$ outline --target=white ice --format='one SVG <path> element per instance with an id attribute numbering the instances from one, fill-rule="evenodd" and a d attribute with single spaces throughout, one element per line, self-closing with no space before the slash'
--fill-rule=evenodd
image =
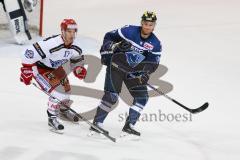
<path id="1" fill-rule="evenodd" d="M 123 0 L 119 1 L 103 0 L 92 0 L 88 1 L 76 0 L 68 0 L 55 1 L 45 1 L 44 36 L 59 33 L 59 23 L 63 18 L 70 17 L 77 19 L 79 27 L 79 39 L 84 45 L 86 53 L 99 57 L 98 51 L 105 33 L 113 29 L 118 28 L 126 24 L 139 24 L 141 14 L 146 10 L 153 10 L 157 12 L 158 20 L 155 32 L 162 42 L 163 48 L 161 63 L 170 70 L 160 79 L 171 83 L 175 88 L 168 94 L 191 108 L 195 108 L 207 101 L 211 104 L 208 109 L 201 113 L 192 116 L 192 121 L 182 122 L 157 121 L 153 122 L 140 121 L 136 127 L 142 132 L 142 138 L 138 141 L 125 140 L 114 143 L 106 139 L 96 139 L 87 137 L 89 126 L 82 121 L 79 126 L 65 122 L 65 133 L 60 135 L 49 132 L 47 124 L 46 106 L 47 96 L 37 90 L 32 86 L 26 86 L 19 82 L 19 69 L 21 65 L 19 55 L 26 46 L 15 45 L 8 34 L 0 32 L 1 35 L 6 34 L 5 38 L 0 39 L 0 149 L 0 160 L 42 160 L 59 159 L 74 160 L 78 159 L 91 160 L 146 160 L 151 159 L 174 160 L 240 160 L 240 120 L 239 116 L 240 110 L 239 94 L 240 88 L 239 80 L 240 76 L 240 9 L 240 0 L 183 0 L 179 1 L 175 0 L 164 1 L 160 0 Z M 158 113 L 159 109 L 166 114 L 186 114 L 187 112 L 162 96 L 150 99 L 143 113 L 147 114 Z M 128 106 L 121 100 L 119 105 L 106 119 L 105 126 L 114 137 L 118 137 L 124 123 L 118 115 L 128 112 Z M 73 108 L 81 113 L 95 108 L 99 103 L 99 99 L 81 96 L 71 96 L 74 101 Z M 78 80 L 70 74 L 70 82 L 75 85 L 103 90 L 105 68 L 104 66 L 93 84 Z"/>

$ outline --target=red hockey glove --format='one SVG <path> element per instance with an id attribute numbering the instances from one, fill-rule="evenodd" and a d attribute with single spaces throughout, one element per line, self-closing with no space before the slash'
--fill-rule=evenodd
<path id="1" fill-rule="evenodd" d="M 33 75 L 32 66 L 30 65 L 24 65 L 24 63 L 22 68 L 21 66 L 21 70 L 20 81 L 22 82 L 26 85 L 30 85 Z"/>
<path id="2" fill-rule="evenodd" d="M 81 80 L 85 78 L 87 73 L 87 71 L 84 67 L 80 66 L 78 66 L 74 68 L 73 72 L 75 76 Z"/>

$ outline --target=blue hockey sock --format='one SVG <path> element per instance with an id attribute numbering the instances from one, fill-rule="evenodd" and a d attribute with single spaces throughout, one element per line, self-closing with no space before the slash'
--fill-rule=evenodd
<path id="1" fill-rule="evenodd" d="M 107 116 L 108 114 L 108 112 L 104 110 L 99 107 L 98 106 L 96 114 L 94 118 L 94 122 L 96 122 L 103 123 L 103 122 Z"/>
<path id="2" fill-rule="evenodd" d="M 137 121 L 141 114 L 140 113 L 136 111 L 131 108 L 129 110 L 129 114 L 128 121 L 133 125 L 135 125 Z"/>

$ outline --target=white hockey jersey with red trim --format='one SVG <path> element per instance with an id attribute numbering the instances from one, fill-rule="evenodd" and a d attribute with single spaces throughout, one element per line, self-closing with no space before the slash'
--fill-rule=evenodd
<path id="1" fill-rule="evenodd" d="M 61 66 L 69 61 L 76 63 L 81 61 L 84 59 L 82 54 L 82 50 L 80 47 L 79 43 L 75 40 L 71 46 L 67 48 L 66 46 L 65 48 L 64 42 L 61 36 L 62 35 L 56 35 L 35 43 L 27 48 L 24 53 L 22 53 L 21 57 L 23 65 L 24 64 L 35 64 L 33 63 L 39 62 L 50 68 L 57 68 Z"/>

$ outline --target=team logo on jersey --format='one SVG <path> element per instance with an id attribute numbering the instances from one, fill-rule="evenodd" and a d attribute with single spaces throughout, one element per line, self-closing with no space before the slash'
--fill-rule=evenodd
<path id="1" fill-rule="evenodd" d="M 50 59 L 49 59 L 52 67 L 55 68 L 57 68 L 68 62 L 68 61 L 69 60 L 65 59 L 54 61 Z"/>
<path id="2" fill-rule="evenodd" d="M 126 52 L 126 58 L 129 65 L 133 68 L 135 67 L 145 59 L 145 56 L 141 54 L 134 51 L 130 51 L 132 52 Z"/>
<path id="3" fill-rule="evenodd" d="M 31 50 L 27 49 L 25 52 L 25 57 L 29 59 L 32 59 L 34 56 L 34 52 Z"/>
<path id="4" fill-rule="evenodd" d="M 145 42 L 143 46 L 145 46 L 143 47 L 149 50 L 151 50 L 155 47 L 153 45 L 147 42 Z"/>

